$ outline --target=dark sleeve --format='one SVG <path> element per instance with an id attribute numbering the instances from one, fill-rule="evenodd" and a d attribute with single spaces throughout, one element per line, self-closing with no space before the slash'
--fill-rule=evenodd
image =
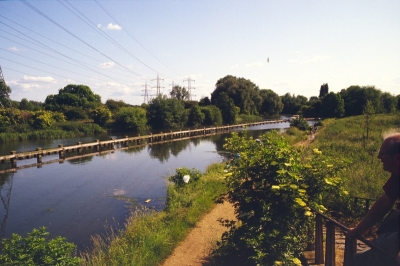
<path id="1" fill-rule="evenodd" d="M 386 195 L 392 199 L 395 200 L 399 199 L 399 194 L 400 189 L 399 184 L 399 180 L 400 178 L 397 176 L 391 176 L 389 180 L 387 181 L 383 187 L 383 189 Z"/>

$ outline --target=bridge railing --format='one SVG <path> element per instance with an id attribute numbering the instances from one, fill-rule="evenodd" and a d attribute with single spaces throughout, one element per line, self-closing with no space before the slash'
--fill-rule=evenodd
<path id="1" fill-rule="evenodd" d="M 315 210 L 311 210 L 315 213 L 315 241 L 314 245 L 309 246 L 314 246 L 315 256 L 315 264 L 323 264 L 326 266 L 336 266 L 336 255 L 335 234 L 336 228 L 339 228 L 345 232 L 350 229 L 329 217 Z M 377 246 L 370 241 L 361 236 L 351 237 L 345 236 L 345 247 L 343 261 L 343 266 L 349 266 L 352 258 L 357 251 L 357 239 L 369 246 L 372 249 L 380 253 L 382 258 L 386 259 L 388 263 L 393 263 L 396 259 L 381 248 Z M 323 240 L 324 238 L 323 227 L 325 221 L 325 253 L 324 250 L 324 245 Z"/>

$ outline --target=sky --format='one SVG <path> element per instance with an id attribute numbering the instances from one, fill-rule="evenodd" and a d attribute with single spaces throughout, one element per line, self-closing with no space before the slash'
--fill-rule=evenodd
<path id="1" fill-rule="evenodd" d="M 400 95 L 400 0 L 309 1 L 231 0 L 73 0 L 21 0 L 17 1 L 0 1 L 0 64 L 5 82 L 11 89 L 10 99 L 18 101 L 25 99 L 44 102 L 48 95 L 54 94 L 69 84 L 81 84 L 89 86 L 93 92 L 100 95 L 103 103 L 108 99 L 121 100 L 128 104 L 139 105 L 151 99 L 159 91 L 164 94 L 169 94 L 173 84 L 190 88 L 192 99 L 197 101 L 204 97 L 210 97 L 218 80 L 228 75 L 249 79 L 261 89 L 271 89 L 280 96 L 288 93 L 307 97 L 318 96 L 321 84 L 328 83 L 330 92 L 338 92 L 353 85 L 365 86 L 372 85 L 384 92 Z"/>

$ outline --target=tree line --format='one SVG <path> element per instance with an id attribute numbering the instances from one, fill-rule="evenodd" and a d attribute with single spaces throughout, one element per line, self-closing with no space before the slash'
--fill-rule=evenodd
<path id="1" fill-rule="evenodd" d="M 58 94 L 48 95 L 43 103 L 29 100 L 25 98 L 20 101 L 9 101 L 7 97 L 12 89 L 1 82 L 0 87 L 0 102 L 3 107 L 0 111 L 0 127 L 7 127 L 19 124 L 24 124 L 35 129 L 45 129 L 58 122 L 73 121 L 91 121 L 105 128 L 116 131 L 129 131 L 136 132 L 148 129 L 155 130 L 165 130 L 236 123 L 251 118 L 260 118 L 273 117 L 282 114 L 298 114 L 304 117 L 338 118 L 363 114 L 367 105 L 371 113 L 391 113 L 400 110 L 400 95 L 396 96 L 378 89 L 374 86 L 351 86 L 336 93 L 330 91 L 327 83 L 321 85 L 318 96 L 307 97 L 288 93 L 280 96 L 270 89 L 261 89 L 249 79 L 227 75 L 216 82 L 215 88 L 210 97 L 204 97 L 197 101 L 191 100 L 188 90 L 184 87 L 174 86 L 168 95 L 159 95 L 148 103 L 137 106 L 131 105 L 120 100 L 109 99 L 103 104 L 100 95 L 94 93 L 88 86 L 71 84 L 59 90 Z"/>

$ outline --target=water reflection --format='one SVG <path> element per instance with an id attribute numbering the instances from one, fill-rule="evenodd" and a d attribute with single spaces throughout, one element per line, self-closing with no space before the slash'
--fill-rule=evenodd
<path id="1" fill-rule="evenodd" d="M 112 151 L 104 151 L 96 152 L 92 150 L 84 151 L 85 154 L 72 153 L 65 156 L 77 156 L 72 159 L 65 159 L 70 163 L 48 163 L 44 162 L 41 168 L 33 168 L 17 169 L 15 173 L 0 174 L 0 197 L 2 205 L 0 209 L 1 229 L 1 236 L 10 237 L 12 233 L 24 234 L 45 225 L 52 236 L 60 235 L 77 244 L 79 249 L 83 250 L 90 245 L 90 236 L 94 234 L 105 234 L 108 226 L 122 228 L 133 204 L 143 204 L 148 199 L 152 199 L 146 206 L 160 209 L 164 206 L 166 194 L 166 177 L 174 172 L 179 167 L 196 168 L 203 172 L 210 163 L 222 161 L 226 155 L 223 145 L 225 140 L 230 134 L 217 135 L 170 141 L 159 144 L 144 145 L 132 147 L 125 147 Z M 266 125 L 264 129 L 249 130 L 248 134 L 254 138 L 270 129 Z M 42 160 L 58 160 L 58 155 L 44 156 Z M 24 147 L 29 146 L 35 146 L 35 143 L 23 143 Z M 36 162 L 33 158 L 29 163 Z M 69 141 L 75 143 L 75 139 Z"/>

